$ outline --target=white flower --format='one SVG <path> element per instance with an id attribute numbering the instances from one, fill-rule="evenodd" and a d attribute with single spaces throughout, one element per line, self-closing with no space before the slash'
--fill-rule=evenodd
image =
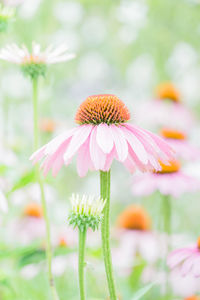
<path id="1" fill-rule="evenodd" d="M 12 18 L 15 14 L 15 9 L 7 6 L 5 6 L 0 3 L 0 19 L 4 19 L 6 20 Z"/>
<path id="2" fill-rule="evenodd" d="M 4 5 L 0 3 L 0 32 L 2 32 L 6 31 L 9 21 L 10 21 L 14 18 L 15 14 L 15 9 L 10 7 L 4 6 Z"/>
<path id="3" fill-rule="evenodd" d="M 95 198 L 94 196 L 88 196 L 84 195 L 81 197 L 77 194 L 73 194 L 71 198 L 72 209 L 73 213 L 78 214 L 90 216 L 100 216 L 102 212 L 106 201 L 104 200 L 100 197 Z"/>
<path id="4" fill-rule="evenodd" d="M 8 45 L 0 50 L 0 59 L 21 65 L 34 64 L 45 64 L 47 65 L 67 61 L 75 57 L 75 56 L 76 55 L 67 53 L 68 47 L 64 44 L 59 45 L 61 46 L 55 47 L 51 45 L 48 47 L 43 51 L 41 51 L 41 46 L 38 44 L 33 42 L 32 45 L 32 51 L 30 52 L 27 47 L 23 45 L 20 47 L 15 44 L 12 44 Z"/>

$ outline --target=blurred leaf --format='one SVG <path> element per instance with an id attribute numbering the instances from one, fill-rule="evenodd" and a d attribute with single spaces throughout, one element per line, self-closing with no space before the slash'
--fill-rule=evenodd
<path id="1" fill-rule="evenodd" d="M 31 171 L 23 175 L 14 185 L 10 192 L 11 193 L 19 189 L 24 187 L 30 183 L 35 181 L 35 170 L 31 170 Z"/>
<path id="2" fill-rule="evenodd" d="M 141 289 L 137 292 L 136 293 L 132 299 L 133 300 L 138 300 L 142 298 L 145 294 L 149 292 L 149 290 L 157 283 L 153 282 L 155 283 L 151 283 L 147 285 Z"/>
<path id="3" fill-rule="evenodd" d="M 140 279 L 143 271 L 146 265 L 146 262 L 144 261 L 140 261 L 140 263 L 138 265 L 134 266 L 133 270 L 129 277 L 129 284 L 132 290 L 136 290 L 138 287 L 140 283 Z"/>

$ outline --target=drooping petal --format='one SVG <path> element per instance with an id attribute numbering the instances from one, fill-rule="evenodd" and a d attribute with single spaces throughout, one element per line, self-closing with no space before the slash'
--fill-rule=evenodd
<path id="1" fill-rule="evenodd" d="M 106 153 L 110 153 L 113 147 L 113 136 L 110 128 L 111 127 L 106 124 L 101 124 L 97 126 L 97 135 L 96 139 L 99 146 L 105 154 Z"/>
<path id="2" fill-rule="evenodd" d="M 84 177 L 87 173 L 91 165 L 91 161 L 89 147 L 89 138 L 88 138 L 85 143 L 81 146 L 78 152 L 77 161 L 77 170 L 80 177 Z"/>
<path id="3" fill-rule="evenodd" d="M 79 126 L 76 131 L 73 135 L 69 145 L 64 155 L 64 161 L 66 162 L 71 158 L 72 158 L 75 153 L 77 152 L 80 147 L 87 139 L 93 128 L 93 126 L 89 125 L 81 125 L 83 126 Z"/>
<path id="4" fill-rule="evenodd" d="M 125 161 L 128 155 L 128 147 L 127 142 L 124 136 L 123 132 L 120 128 L 115 125 L 110 125 L 111 130 L 113 138 L 113 139 L 115 146 L 117 157 L 118 160 L 122 162 Z"/>
<path id="5" fill-rule="evenodd" d="M 104 168 L 105 163 L 106 159 L 106 154 L 102 151 L 97 142 L 97 126 L 95 126 L 91 133 L 90 140 L 90 156 L 96 170 L 103 170 Z"/>
<path id="6" fill-rule="evenodd" d="M 143 145 L 137 137 L 130 131 L 125 127 L 121 126 L 120 127 L 123 131 L 125 137 L 130 146 L 138 158 L 143 164 L 147 164 L 148 162 L 148 158 L 147 153 Z"/>

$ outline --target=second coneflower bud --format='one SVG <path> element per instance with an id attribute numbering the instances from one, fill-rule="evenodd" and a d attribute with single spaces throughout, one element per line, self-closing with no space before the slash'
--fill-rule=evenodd
<path id="1" fill-rule="evenodd" d="M 98 228 L 103 218 L 102 212 L 106 201 L 99 197 L 89 196 L 85 195 L 81 196 L 73 194 L 71 198 L 72 209 L 69 216 L 69 222 L 74 228 L 78 227 L 79 235 L 78 263 L 79 282 L 80 300 L 86 300 L 85 293 L 85 265 L 86 267 L 85 258 L 85 251 L 86 241 L 87 229 L 90 228 L 94 231 Z"/>
<path id="2" fill-rule="evenodd" d="M 100 223 L 101 224 L 103 216 L 102 212 L 105 204 L 105 200 L 101 199 L 100 197 L 88 196 L 84 195 L 82 196 L 73 194 L 71 198 L 72 209 L 69 216 L 69 222 L 71 226 L 72 224 L 74 228 L 77 227 L 80 231 L 84 231 L 86 229 L 90 228 L 94 231 L 99 228 Z"/>

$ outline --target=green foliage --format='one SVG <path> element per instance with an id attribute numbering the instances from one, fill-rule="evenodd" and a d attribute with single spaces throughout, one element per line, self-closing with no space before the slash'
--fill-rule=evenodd
<path id="1" fill-rule="evenodd" d="M 86 229 L 91 228 L 93 231 L 98 230 L 99 226 L 100 225 L 102 221 L 103 215 L 94 216 L 90 215 L 81 214 L 77 214 L 73 212 L 71 212 L 68 219 L 69 219 L 69 224 L 73 226 L 74 228 L 78 227 L 80 231 L 82 231 L 83 233 L 84 229 Z"/>
<path id="2" fill-rule="evenodd" d="M 21 66 L 22 71 L 24 75 L 30 77 L 33 81 L 33 79 L 37 79 L 38 77 L 42 76 L 44 77 L 46 73 L 47 69 L 47 68 L 46 64 L 42 63 L 37 63 L 31 62 L 33 63 L 26 63 Z"/>

